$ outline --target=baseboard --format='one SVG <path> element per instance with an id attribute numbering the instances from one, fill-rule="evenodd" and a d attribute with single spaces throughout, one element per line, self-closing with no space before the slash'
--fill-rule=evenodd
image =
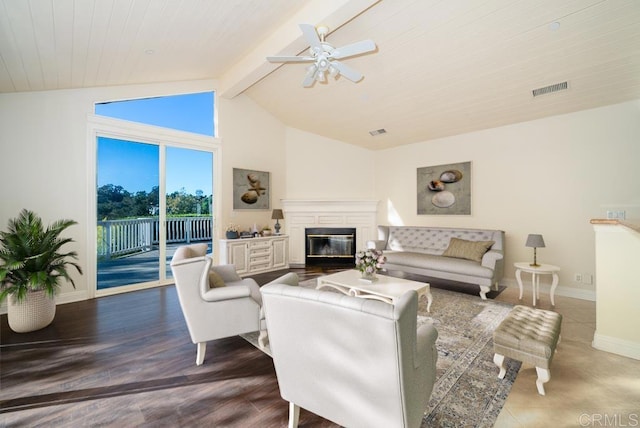
<path id="1" fill-rule="evenodd" d="M 595 332 L 592 344 L 594 348 L 604 351 L 639 360 L 640 360 L 640 343 L 629 341 L 614 337 L 602 335 Z"/>
<path id="2" fill-rule="evenodd" d="M 56 303 L 57 305 L 87 300 L 89 299 L 89 293 L 85 290 L 77 290 L 72 292 L 56 295 Z"/>
<path id="3" fill-rule="evenodd" d="M 73 291 L 73 292 L 56 295 L 55 300 L 57 305 L 75 302 L 79 301 L 88 300 L 89 298 L 88 294 L 86 290 L 82 290 L 78 291 Z M 5 300 L 0 307 L 0 314 L 7 314 L 7 303 Z"/>
<path id="4" fill-rule="evenodd" d="M 590 301 L 596 301 L 596 294 L 594 290 L 586 290 L 578 288 L 566 287 L 559 285 L 555 291 L 555 296 L 561 296 Z M 499 284 L 509 287 L 514 287 L 518 288 L 518 282 L 514 279 L 502 279 Z M 531 296 L 531 284 L 523 280 L 523 294 L 529 293 Z M 550 290 L 550 286 L 546 284 L 541 284 L 540 288 L 540 292 L 548 295 Z"/>

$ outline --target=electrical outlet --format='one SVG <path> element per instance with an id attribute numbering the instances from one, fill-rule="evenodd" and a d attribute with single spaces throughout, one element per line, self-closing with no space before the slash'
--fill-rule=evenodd
<path id="1" fill-rule="evenodd" d="M 574 281 L 578 283 L 581 283 L 582 281 L 582 274 L 578 273 L 575 273 L 574 276 Z"/>
<path id="2" fill-rule="evenodd" d="M 623 209 L 618 211 L 607 211 L 606 213 L 607 219 L 613 219 L 624 220 L 626 217 L 626 213 Z"/>

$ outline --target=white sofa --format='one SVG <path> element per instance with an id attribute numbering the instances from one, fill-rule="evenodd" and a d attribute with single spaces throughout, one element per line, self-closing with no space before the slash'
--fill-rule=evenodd
<path id="1" fill-rule="evenodd" d="M 497 286 L 504 273 L 504 231 L 498 230 L 411 226 L 378 226 L 378 240 L 368 241 L 367 247 L 382 250 L 387 259 L 382 268 L 389 270 L 397 270 L 425 276 L 479 285 L 481 298 L 485 299 L 492 286 Z"/>
<path id="2" fill-rule="evenodd" d="M 437 350 L 435 344 L 438 334 L 434 326 L 428 323 L 417 328 L 418 297 L 416 291 L 408 291 L 393 305 L 378 301 L 343 295 L 339 293 L 278 284 L 261 287 L 272 354 L 281 395 L 289 404 L 289 427 L 297 427 L 300 407 L 345 427 L 389 428 L 394 427 L 420 427 L 434 384 L 436 375 Z"/>

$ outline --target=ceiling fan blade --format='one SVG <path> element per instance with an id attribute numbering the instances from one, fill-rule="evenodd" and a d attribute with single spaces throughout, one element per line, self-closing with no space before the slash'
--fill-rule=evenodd
<path id="1" fill-rule="evenodd" d="M 335 60 L 331 61 L 331 65 L 338 70 L 341 75 L 350 80 L 354 82 L 358 82 L 363 78 L 362 74 L 340 62 Z"/>
<path id="2" fill-rule="evenodd" d="M 270 56 L 266 58 L 270 62 L 303 62 L 314 61 L 314 57 L 310 57 L 288 56 Z"/>
<path id="3" fill-rule="evenodd" d="M 330 56 L 335 59 L 339 59 L 352 56 L 370 52 L 375 50 L 376 46 L 374 42 L 370 40 L 365 40 L 358 42 L 334 49 Z"/>
<path id="4" fill-rule="evenodd" d="M 301 29 L 304 36 L 309 43 L 311 48 L 315 48 L 318 52 L 322 52 L 322 47 L 320 39 L 314 26 L 310 24 L 299 24 L 300 29 Z"/>

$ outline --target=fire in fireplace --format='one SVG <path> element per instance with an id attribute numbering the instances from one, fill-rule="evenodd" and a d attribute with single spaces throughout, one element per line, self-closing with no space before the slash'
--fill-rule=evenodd
<path id="1" fill-rule="evenodd" d="M 305 261 L 306 265 L 317 266 L 343 266 L 354 265 L 355 261 L 356 228 L 305 228 Z"/>

